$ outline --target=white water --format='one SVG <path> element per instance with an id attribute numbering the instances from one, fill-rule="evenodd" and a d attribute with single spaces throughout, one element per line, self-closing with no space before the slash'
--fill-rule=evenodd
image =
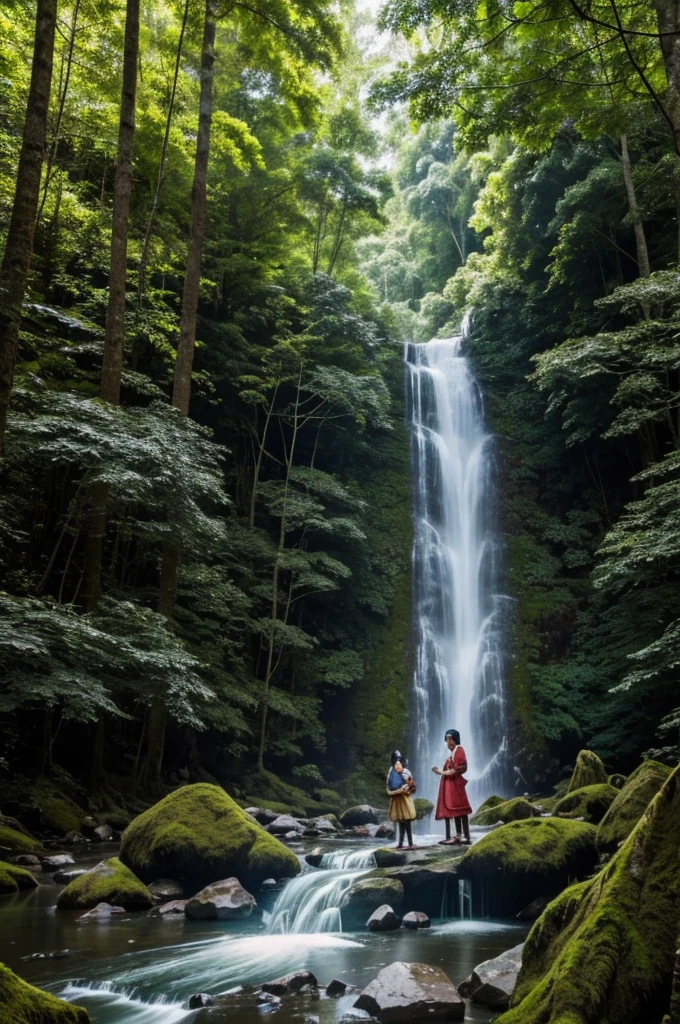
<path id="1" fill-rule="evenodd" d="M 287 883 L 277 899 L 267 923 L 268 931 L 272 933 L 285 934 L 335 933 L 343 931 L 341 906 L 344 895 L 353 882 L 375 866 L 374 850 L 366 850 L 342 851 L 324 854 L 319 868 L 311 868 L 304 864 L 302 873 Z"/>
<path id="2" fill-rule="evenodd" d="M 430 769 L 446 760 L 445 729 L 457 728 L 468 759 L 469 796 L 476 802 L 495 792 L 503 793 L 507 786 L 504 763 L 506 748 L 502 644 L 503 612 L 508 600 L 496 593 L 498 544 L 493 529 L 492 453 L 489 434 L 485 431 L 481 393 L 466 357 L 461 352 L 462 336 L 406 346 L 406 358 L 415 488 L 415 533 L 413 553 L 416 644 L 413 715 L 414 726 L 412 767 L 416 770 L 419 793 L 436 801 L 438 781 Z"/>

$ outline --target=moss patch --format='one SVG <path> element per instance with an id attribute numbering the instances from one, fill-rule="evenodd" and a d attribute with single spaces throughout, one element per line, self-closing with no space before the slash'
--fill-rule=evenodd
<path id="1" fill-rule="evenodd" d="M 58 909 L 89 909 L 101 902 L 123 907 L 128 910 L 145 909 L 153 905 L 153 897 L 144 884 L 117 858 L 112 858 L 99 864 L 67 885 L 58 896 L 57 905 Z"/>
<path id="2" fill-rule="evenodd" d="M 212 882 L 235 875 L 248 891 L 256 891 L 264 879 L 292 877 L 300 871 L 299 861 L 290 850 L 251 819 L 223 789 L 205 782 L 179 788 L 133 820 L 122 836 L 120 857 L 143 881 L 149 882 L 162 877 L 183 879 L 186 889 L 194 892 Z"/>
<path id="3" fill-rule="evenodd" d="M 592 824 L 599 824 L 618 795 L 618 791 L 612 786 L 607 783 L 585 786 L 581 789 L 572 791 L 556 803 L 553 813 L 559 816 L 564 816 L 572 818 L 583 818 Z"/>
<path id="4" fill-rule="evenodd" d="M 459 862 L 458 874 L 473 879 L 473 901 L 476 906 L 484 905 L 491 916 L 511 916 L 538 896 L 553 898 L 573 879 L 586 877 L 598 862 L 595 844 L 596 828 L 590 824 L 555 818 L 533 818 L 503 825 L 480 839 Z"/>
<path id="5" fill-rule="evenodd" d="M 91 1018 L 85 1009 L 67 1003 L 26 983 L 5 966 L 0 963 L 0 1024 L 91 1024 Z"/>
<path id="6" fill-rule="evenodd" d="M 42 823 L 45 828 L 62 836 L 71 831 L 82 832 L 82 820 L 86 815 L 75 803 L 66 797 L 51 796 L 41 802 L 40 810 Z"/>
<path id="7" fill-rule="evenodd" d="M 600 823 L 597 836 L 597 844 L 600 852 L 612 853 L 630 834 L 649 804 L 671 773 L 671 768 L 659 762 L 650 760 L 642 763 L 631 775 L 625 785 L 618 793 Z"/>
<path id="8" fill-rule="evenodd" d="M 420 820 L 431 814 L 434 809 L 434 804 L 430 801 L 424 798 L 418 798 L 417 796 L 414 800 L 414 804 L 416 812 L 417 819 Z"/>
<path id="9" fill-rule="evenodd" d="M 499 1018 L 498 1024 L 636 1024 L 659 1019 L 668 1003 L 680 914 L 679 854 L 680 846 L 680 767 L 666 781 L 623 846 L 599 874 L 591 880 L 570 888 L 549 906 L 533 927 L 523 951 L 523 963 L 510 1010 Z"/>
<path id="10" fill-rule="evenodd" d="M 0 861 L 0 895 L 10 894 L 22 890 L 28 890 L 38 887 L 38 882 L 31 872 L 19 866 Z"/>
<path id="11" fill-rule="evenodd" d="M 607 773 L 602 761 L 594 752 L 587 750 L 581 750 L 578 755 L 576 763 L 568 788 L 568 793 L 594 785 L 607 783 Z"/>
<path id="12" fill-rule="evenodd" d="M 34 838 L 24 833 L 0 824 L 0 851 L 18 853 L 31 853 L 41 849 L 41 843 Z"/>
<path id="13" fill-rule="evenodd" d="M 471 818 L 471 822 L 476 825 L 485 826 L 493 825 L 500 821 L 505 822 L 511 822 L 530 818 L 538 816 L 539 812 L 529 801 L 522 797 L 518 797 L 507 801 L 501 801 L 489 807 L 482 806 Z"/>

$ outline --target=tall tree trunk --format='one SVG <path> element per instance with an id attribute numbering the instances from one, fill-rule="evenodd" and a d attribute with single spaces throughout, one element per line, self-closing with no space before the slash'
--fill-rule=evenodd
<path id="1" fill-rule="evenodd" d="M 188 17 L 190 0 L 185 0 L 183 16 L 177 48 L 172 85 L 166 120 L 165 129 L 160 158 L 156 187 L 147 223 L 142 249 L 138 274 L 138 294 L 137 299 L 138 309 L 142 309 L 144 303 L 146 275 L 151 237 L 159 204 L 164 177 L 164 172 L 170 133 L 171 128 L 184 39 Z"/>
<path id="2" fill-rule="evenodd" d="M 638 268 L 640 277 L 650 277 L 650 265 L 647 245 L 643 221 L 638 207 L 626 134 L 621 134 L 621 149 L 623 173 L 630 214 L 632 218 L 636 243 Z"/>
<path id="3" fill-rule="evenodd" d="M 680 154 L 680 0 L 653 0 L 660 37 L 660 44 L 668 87 L 664 104 L 665 111 L 672 125 L 676 154 Z"/>
<path id="4" fill-rule="evenodd" d="M 201 64 L 201 81 L 199 107 L 199 120 L 194 175 L 191 197 L 191 220 L 190 237 L 183 291 L 180 330 L 175 369 L 172 404 L 187 416 L 189 412 L 201 267 L 205 234 L 207 177 L 213 104 L 214 62 L 214 48 L 216 29 L 213 0 L 207 0 L 206 5 Z"/>
<path id="5" fill-rule="evenodd" d="M 208 163 L 213 104 L 214 62 L 214 48 L 216 29 L 213 0 L 206 1 L 201 64 L 201 83 L 199 105 L 199 121 L 193 183 L 191 197 L 191 226 L 183 293 L 181 318 L 173 387 L 172 404 L 187 417 L 189 411 L 198 299 L 205 230 Z M 152 785 L 160 782 L 167 716 L 166 705 L 159 699 L 155 699 L 150 707 L 146 771 L 146 778 Z M 178 543 L 169 543 L 164 549 L 159 596 L 159 611 L 170 621 L 174 606 L 177 575 L 182 555 Z"/>
<path id="6" fill-rule="evenodd" d="M 127 260 L 128 222 L 132 182 L 132 161 L 135 130 L 135 115 L 139 37 L 140 0 L 127 0 L 127 4 L 117 162 L 114 185 L 109 289 L 100 390 L 100 397 L 115 405 L 119 405 L 123 358 Z"/>
<path id="7" fill-rule="evenodd" d="M 135 127 L 137 72 L 139 48 L 140 0 L 127 0 L 117 160 L 114 183 L 109 291 L 100 386 L 100 398 L 119 406 L 123 359 L 127 259 L 128 225 L 132 180 L 132 161 Z M 85 608 L 90 611 L 97 607 L 101 592 L 104 535 L 106 530 L 106 513 L 109 487 L 101 482 L 93 487 L 90 494 L 90 519 L 85 556 Z M 104 750 L 105 724 L 102 712 L 95 730 L 90 779 L 93 792 L 98 789 L 104 777 Z"/>
<path id="8" fill-rule="evenodd" d="M 57 9 L 57 0 L 38 0 L 31 77 L 13 204 L 3 259 L 0 268 L 0 454 L 3 450 L 9 404 L 12 388 L 22 308 L 32 252 L 34 231 L 40 191 L 41 174 L 45 152 L 47 121 L 51 89 Z"/>
<path id="9" fill-rule="evenodd" d="M 66 99 L 68 92 L 73 63 L 73 55 L 81 0 L 76 0 L 73 8 L 71 25 L 67 47 L 66 64 L 59 96 L 59 105 L 54 133 L 48 156 L 46 171 L 39 208 L 36 218 L 36 228 L 41 219 L 48 193 L 57 152 Z"/>

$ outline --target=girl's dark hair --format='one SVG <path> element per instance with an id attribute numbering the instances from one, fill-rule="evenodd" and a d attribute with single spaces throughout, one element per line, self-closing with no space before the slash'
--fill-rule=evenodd
<path id="1" fill-rule="evenodd" d="M 391 764 L 394 765 L 398 761 L 402 761 L 403 764 L 403 758 L 401 753 L 398 749 L 394 749 L 391 754 Z"/>
<path id="2" fill-rule="evenodd" d="M 458 730 L 454 729 L 448 729 L 445 734 L 444 739 L 446 740 L 450 735 L 456 744 L 456 745 L 460 745 L 460 734 Z"/>

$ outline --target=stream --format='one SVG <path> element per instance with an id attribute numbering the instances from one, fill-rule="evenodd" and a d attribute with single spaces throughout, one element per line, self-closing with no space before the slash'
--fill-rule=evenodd
<path id="1" fill-rule="evenodd" d="M 217 1024 L 228 1019 L 235 1024 L 252 1024 L 268 1011 L 256 1008 L 252 993 L 236 994 L 228 1009 L 188 1011 L 187 1000 L 192 993 L 218 994 L 270 980 L 293 970 L 310 969 L 322 985 L 335 978 L 363 988 L 383 966 L 396 960 L 424 962 L 441 967 L 456 984 L 461 982 L 479 962 L 495 956 L 522 941 L 527 928 L 514 922 L 451 918 L 434 919 L 431 929 L 413 932 L 402 929 L 388 933 L 343 932 L 339 904 L 343 891 L 358 877 L 373 867 L 372 848 L 363 840 L 327 844 L 328 852 L 317 870 L 303 863 L 303 873 L 276 892 L 261 896 L 264 917 L 245 922 L 167 920 L 133 912 L 103 923 L 77 923 L 78 912 L 55 911 L 59 886 L 48 881 L 32 892 L 0 899 L 0 947 L 3 961 L 28 981 L 87 1008 L 95 1024 Z M 322 1024 L 334 1024 L 351 1011 L 356 994 L 334 999 L 285 1001 L 275 1015 L 277 1024 L 301 1022 L 311 1013 Z M 116 853 L 115 845 L 102 844 L 74 853 L 78 866 L 88 867 Z M 493 1013 L 469 1003 L 467 1021 L 489 1021 Z M 21 957 L 70 949 L 68 958 L 22 961 Z M 431 842 L 440 837 L 419 836 L 419 843 Z"/>

